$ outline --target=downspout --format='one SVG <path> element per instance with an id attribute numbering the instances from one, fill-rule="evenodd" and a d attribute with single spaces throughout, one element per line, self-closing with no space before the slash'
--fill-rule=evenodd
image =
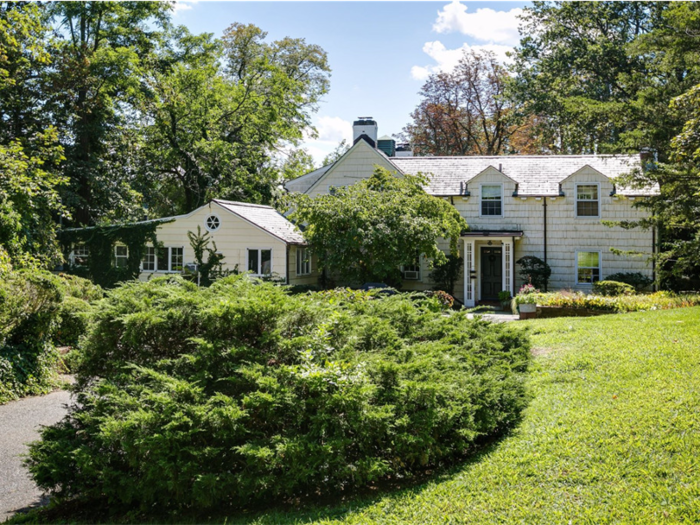
<path id="1" fill-rule="evenodd" d="M 543 195 L 543 245 L 544 261 L 547 265 L 547 197 Z M 549 291 L 548 290 L 548 284 L 545 280 L 545 292 Z"/>
<path id="2" fill-rule="evenodd" d="M 652 267 L 653 291 L 657 291 L 656 272 L 656 257 L 655 259 L 656 251 L 656 227 L 652 227 Z"/>
<path id="3" fill-rule="evenodd" d="M 290 283 L 289 272 L 290 274 L 290 251 L 291 247 L 288 243 L 286 246 L 286 265 L 285 280 L 285 284 L 289 285 Z"/>

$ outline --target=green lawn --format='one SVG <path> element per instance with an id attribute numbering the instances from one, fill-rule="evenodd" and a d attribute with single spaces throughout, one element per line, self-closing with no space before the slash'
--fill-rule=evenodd
<path id="1" fill-rule="evenodd" d="M 254 518 L 253 523 L 479 523 L 698 523 L 700 512 L 700 307 L 675 310 L 585 318 L 540 320 L 522 324 L 530 327 L 537 356 L 530 383 L 533 399 L 520 426 L 513 433 L 470 462 L 424 485 L 368 500 L 356 500 L 327 508 L 295 512 L 271 512 Z"/>
<path id="2" fill-rule="evenodd" d="M 521 424 L 512 434 L 497 442 L 469 462 L 413 488 L 342 501 L 313 508 L 281 509 L 228 516 L 225 523 L 415 523 L 528 523 L 697 523 L 700 519 L 700 307 L 673 310 L 583 318 L 556 319 L 525 322 L 516 325 L 531 330 L 536 356 L 529 384 L 533 399 Z M 219 519 L 202 516 L 189 522 Z"/>

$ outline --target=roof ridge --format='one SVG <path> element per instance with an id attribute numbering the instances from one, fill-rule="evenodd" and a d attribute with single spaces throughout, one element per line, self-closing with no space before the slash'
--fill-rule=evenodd
<path id="1" fill-rule="evenodd" d="M 555 158 L 559 159 L 564 158 L 572 159 L 577 158 L 583 158 L 587 159 L 620 157 L 621 158 L 637 158 L 637 154 L 621 154 L 599 154 L 561 155 L 518 155 L 480 156 L 469 156 L 465 155 L 459 156 L 421 156 L 399 157 L 389 157 L 393 160 L 417 160 L 440 159 L 477 159 L 481 160 L 492 159 L 513 159 L 534 158 L 538 159 L 547 158 Z"/>
<path id="2" fill-rule="evenodd" d="M 213 201 L 222 204 L 233 205 L 247 207 L 255 207 L 260 208 L 275 209 L 269 205 L 258 204 L 252 203 L 247 203 L 236 201 L 231 201 L 223 199 L 213 199 Z"/>

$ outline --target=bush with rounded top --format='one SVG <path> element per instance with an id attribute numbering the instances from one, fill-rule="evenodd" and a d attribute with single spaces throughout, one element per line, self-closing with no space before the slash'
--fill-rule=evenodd
<path id="1" fill-rule="evenodd" d="M 504 325 L 469 319 L 465 313 L 448 314 L 438 298 L 421 295 L 375 296 L 371 292 L 337 291 L 291 296 L 280 287 L 239 276 L 223 279 L 202 290 L 178 278 L 155 279 L 147 283 L 129 283 L 108 293 L 94 317 L 95 326 L 86 338 L 78 368 L 77 402 L 66 419 L 42 432 L 42 441 L 32 444 L 29 467 L 39 487 L 62 496 L 106 497 L 110 502 L 145 508 L 207 508 L 335 492 L 364 485 L 387 476 L 409 476 L 418 471 L 448 464 L 469 453 L 483 440 L 502 433 L 516 422 L 526 402 L 523 381 L 530 356 L 524 333 Z"/>
<path id="2" fill-rule="evenodd" d="M 605 296 L 614 297 L 626 295 L 635 295 L 635 288 L 628 284 L 620 282 L 606 280 L 593 283 L 593 292 L 598 295 Z"/>

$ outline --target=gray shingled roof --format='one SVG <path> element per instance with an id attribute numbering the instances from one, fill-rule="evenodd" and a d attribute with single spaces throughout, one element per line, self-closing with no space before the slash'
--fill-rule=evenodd
<path id="1" fill-rule="evenodd" d="M 401 157 L 391 158 L 392 163 L 403 173 L 414 174 L 420 172 L 433 175 L 425 191 L 434 195 L 457 195 L 462 192 L 466 183 L 489 167 L 501 170 L 503 174 L 518 182 L 518 195 L 559 195 L 559 183 L 585 166 L 589 166 L 612 179 L 640 168 L 640 158 L 636 155 L 585 155 L 535 156 L 513 155 L 509 156 L 477 157 Z M 617 192 L 624 195 L 647 195 L 658 192 L 657 188 L 636 189 L 628 188 L 617 188 Z"/>
<path id="2" fill-rule="evenodd" d="M 213 199 L 215 203 L 288 244 L 305 244 L 303 237 L 298 228 L 273 208 L 269 206 L 236 202 L 217 199 Z"/>
<path id="3" fill-rule="evenodd" d="M 402 173 L 415 174 L 419 172 L 433 175 L 425 191 L 434 195 L 459 195 L 465 190 L 463 185 L 489 167 L 501 170 L 503 174 L 518 182 L 518 195 L 559 195 L 559 183 L 585 166 L 589 166 L 612 179 L 640 168 L 640 158 L 636 155 L 566 155 L 532 156 L 521 155 L 499 156 L 443 157 L 386 157 L 383 152 L 377 151 L 384 156 Z M 294 180 L 287 182 L 285 186 L 289 191 L 306 192 L 323 176 L 332 165 L 328 165 Z M 630 196 L 658 194 L 658 187 L 642 188 L 616 187 L 618 194 Z"/>

